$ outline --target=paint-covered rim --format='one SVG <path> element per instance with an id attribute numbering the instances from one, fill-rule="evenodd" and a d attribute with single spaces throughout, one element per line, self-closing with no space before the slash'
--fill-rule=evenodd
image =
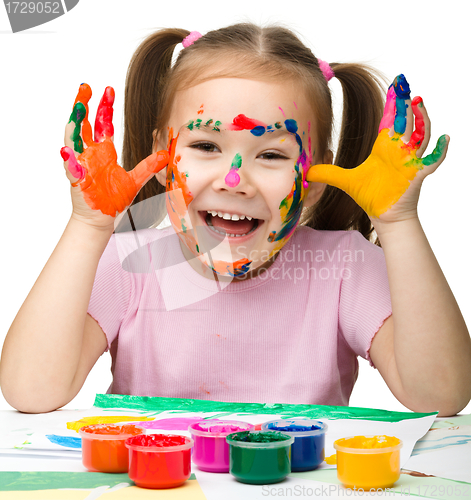
<path id="1" fill-rule="evenodd" d="M 239 432 L 229 434 L 226 438 L 226 442 L 230 445 L 242 448 L 263 449 L 269 449 L 287 447 L 292 445 L 294 441 L 293 437 L 288 435 L 285 433 L 278 433 L 287 438 L 280 441 L 264 442 L 255 442 L 235 441 L 232 437 L 241 433 Z M 250 431 L 250 434 L 257 434 L 262 433 L 267 434 L 272 432 L 270 431 L 266 432 L 260 431 Z M 247 432 L 246 430 L 241 432 Z"/>
<path id="2" fill-rule="evenodd" d="M 254 429 L 254 425 L 247 422 L 232 420 L 222 420 L 213 419 L 209 420 L 205 420 L 197 422 L 190 424 L 188 430 L 192 435 L 211 438 L 225 438 L 229 434 L 237 432 L 245 431 Z M 194 428 L 195 426 L 199 426 L 204 427 L 205 425 L 212 426 L 219 426 L 230 425 L 239 427 L 238 431 L 231 430 L 226 432 L 222 431 L 218 432 L 206 431 Z"/>
<path id="3" fill-rule="evenodd" d="M 192 448 L 194 444 L 194 440 L 186 436 L 179 436 L 185 438 L 185 443 L 181 445 L 169 446 L 164 447 L 152 446 L 146 446 L 136 445 L 129 441 L 137 436 L 133 436 L 125 440 L 125 446 L 129 449 L 135 451 L 147 452 L 154 453 L 164 453 L 184 451 Z"/>
<path id="4" fill-rule="evenodd" d="M 326 433 L 329 425 L 318 420 L 302 418 L 295 418 L 291 419 L 280 419 L 268 421 L 262 424 L 261 430 L 265 432 L 275 431 L 295 437 L 313 436 L 318 436 Z M 276 427 L 285 427 L 291 425 L 307 425 L 305 426 L 314 425 L 321 428 L 307 431 L 294 431 L 280 430 Z"/>
<path id="5" fill-rule="evenodd" d="M 369 435 L 365 436 L 351 436 L 339 439 L 334 441 L 333 445 L 336 450 L 343 453 L 354 454 L 376 454 L 387 453 L 395 451 L 398 451 L 402 448 L 403 444 L 402 440 L 393 436 L 385 436 L 383 437 L 398 439 L 399 443 L 393 446 L 386 447 L 382 448 L 355 448 L 344 446 L 342 446 L 342 443 L 349 439 L 357 437 L 371 438 L 378 437 L 373 435 Z"/>
<path id="6" fill-rule="evenodd" d="M 82 439 L 97 440 L 124 440 L 130 437 L 133 437 L 140 434 L 145 434 L 146 430 L 142 427 L 137 425 L 131 424 L 126 424 L 135 428 L 141 432 L 135 433 L 113 434 L 108 434 L 90 433 L 83 430 L 85 428 L 98 428 L 101 426 L 108 426 L 116 424 L 94 424 L 92 425 L 84 426 L 79 429 L 79 434 Z M 118 425 L 116 426 L 120 427 L 123 425 Z"/>

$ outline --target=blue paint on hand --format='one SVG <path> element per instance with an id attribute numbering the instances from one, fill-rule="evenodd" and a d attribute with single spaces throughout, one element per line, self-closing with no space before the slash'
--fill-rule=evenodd
<path id="1" fill-rule="evenodd" d="M 410 87 L 404 75 L 401 74 L 397 76 L 393 83 L 396 96 L 396 115 L 394 123 L 394 129 L 396 133 L 403 134 L 405 133 L 407 122 L 407 110 L 408 106 L 405 101 L 410 99 Z"/>

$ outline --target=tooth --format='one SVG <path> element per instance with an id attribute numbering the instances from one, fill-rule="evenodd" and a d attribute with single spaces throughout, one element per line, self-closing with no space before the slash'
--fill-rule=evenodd
<path id="1" fill-rule="evenodd" d="M 223 217 L 223 213 L 222 212 L 218 212 L 217 215 L 222 218 Z"/>
<path id="2" fill-rule="evenodd" d="M 211 211 L 212 216 L 217 216 L 218 214 L 218 212 L 216 211 Z"/>
<path id="3" fill-rule="evenodd" d="M 240 220 L 246 219 L 245 218 L 246 216 L 245 215 L 241 215 L 240 217 L 239 215 Z"/>
<path id="4" fill-rule="evenodd" d="M 233 216 L 232 214 L 232 220 L 236 220 L 235 221 L 239 220 L 239 216 L 234 214 Z"/>
<path id="5" fill-rule="evenodd" d="M 223 216 L 223 219 L 228 220 L 232 219 L 231 218 L 231 215 L 229 213 L 225 213 Z"/>
<path id="6" fill-rule="evenodd" d="M 245 217 L 249 220 L 252 220 L 252 217 L 248 216 Z"/>

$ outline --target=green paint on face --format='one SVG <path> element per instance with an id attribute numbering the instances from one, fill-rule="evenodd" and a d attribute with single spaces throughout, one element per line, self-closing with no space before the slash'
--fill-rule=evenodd
<path id="1" fill-rule="evenodd" d="M 84 149 L 82 140 L 81 135 L 81 125 L 86 115 L 86 108 L 81 102 L 77 102 L 74 107 L 69 119 L 68 123 L 73 122 L 75 125 L 71 138 L 74 144 L 74 151 L 78 153 L 82 153 Z"/>
<path id="2" fill-rule="evenodd" d="M 437 414 L 437 412 L 429 413 L 395 412 L 385 410 L 354 407 L 298 404 L 277 404 L 224 402 L 205 400 L 177 398 L 147 397 L 112 394 L 97 394 L 95 399 L 94 406 L 100 408 L 122 408 L 138 410 L 148 412 L 154 411 L 160 413 L 165 411 L 184 412 L 219 412 L 218 416 L 213 414 L 210 418 L 224 417 L 234 414 L 262 414 L 286 416 L 300 416 L 317 419 L 327 418 L 332 419 L 355 419 L 397 422 L 404 420 L 423 417 Z"/>
<path id="3" fill-rule="evenodd" d="M 220 127 L 222 124 L 222 122 L 218 121 L 216 121 L 214 125 L 213 131 L 221 132 L 220 131 Z"/>
<path id="4" fill-rule="evenodd" d="M 234 158 L 232 162 L 231 169 L 238 169 L 241 167 L 242 163 L 242 158 L 240 154 L 238 153 L 237 153 Z"/>

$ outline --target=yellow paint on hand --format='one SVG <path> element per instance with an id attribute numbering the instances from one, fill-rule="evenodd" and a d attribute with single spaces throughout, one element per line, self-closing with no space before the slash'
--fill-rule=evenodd
<path id="1" fill-rule="evenodd" d="M 123 422 L 140 421 L 152 421 L 156 419 L 152 417 L 138 416 L 129 416 L 121 415 L 119 416 L 93 416 L 85 417 L 77 421 L 67 422 L 67 429 L 74 430 L 78 433 L 80 428 L 88 425 L 101 424 L 111 424 Z"/>
<path id="2" fill-rule="evenodd" d="M 312 166 L 309 170 L 307 176 L 307 181 L 326 183 L 342 190 L 351 196 L 365 211 L 369 216 L 378 217 L 392 207 L 404 194 L 419 170 L 423 169 L 422 160 L 416 157 L 416 150 L 412 149 L 401 140 L 399 133 L 389 138 L 389 129 L 383 129 L 377 137 L 370 155 L 365 162 L 355 168 L 349 169 L 342 168 L 334 165 L 326 164 Z"/>

